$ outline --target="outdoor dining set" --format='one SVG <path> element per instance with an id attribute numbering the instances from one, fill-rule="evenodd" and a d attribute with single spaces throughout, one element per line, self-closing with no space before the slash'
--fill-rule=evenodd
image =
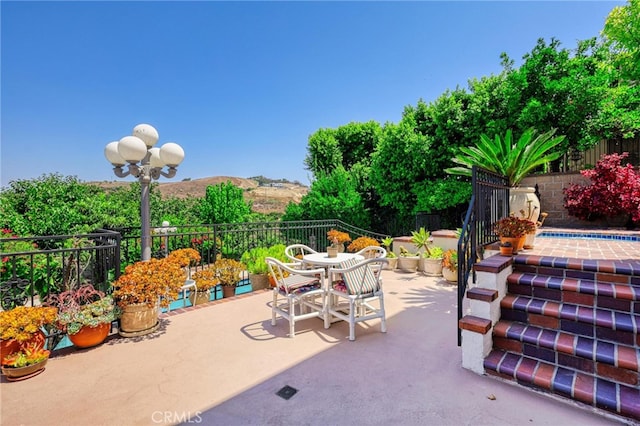
<path id="1" fill-rule="evenodd" d="M 324 322 L 324 328 L 328 329 L 335 321 L 347 321 L 349 325 L 349 340 L 355 340 L 355 324 L 379 318 L 381 322 L 381 331 L 386 333 L 386 322 L 381 274 L 382 269 L 387 263 L 385 248 L 375 246 L 367 247 L 356 253 L 339 253 L 334 256 L 324 252 L 318 252 L 303 244 L 295 244 L 287 247 L 285 253 L 290 262 L 285 263 L 270 257 L 266 259 L 271 275 L 274 280 L 272 311 L 272 325 L 276 325 L 278 315 L 289 322 L 289 337 L 295 337 L 295 322 L 311 318 L 321 318 Z"/>

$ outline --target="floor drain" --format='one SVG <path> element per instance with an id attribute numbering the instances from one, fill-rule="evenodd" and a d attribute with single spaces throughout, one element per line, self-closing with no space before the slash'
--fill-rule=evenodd
<path id="1" fill-rule="evenodd" d="M 294 395 L 297 393 L 297 389 L 287 385 L 288 386 L 285 386 L 276 393 L 277 395 L 286 400 L 288 400 Z"/>

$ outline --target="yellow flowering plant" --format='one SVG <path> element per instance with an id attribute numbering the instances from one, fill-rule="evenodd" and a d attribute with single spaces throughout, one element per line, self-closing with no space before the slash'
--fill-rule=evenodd
<path id="1" fill-rule="evenodd" d="M 197 250 L 190 248 L 185 248 L 172 251 L 167 257 L 174 260 L 176 262 L 182 267 L 191 267 L 196 265 L 201 260 L 201 256 Z"/>
<path id="2" fill-rule="evenodd" d="M 241 262 L 233 259 L 225 258 L 219 258 L 211 267 L 215 272 L 215 276 L 219 281 L 219 285 L 230 286 L 236 286 L 240 280 L 240 275 L 247 267 Z"/>
<path id="3" fill-rule="evenodd" d="M 24 342 L 31 339 L 44 325 L 51 324 L 56 320 L 57 313 L 57 309 L 53 307 L 43 307 L 19 306 L 7 311 L 0 311 L 0 338 L 3 340 L 15 340 L 19 342 Z"/>
<path id="4" fill-rule="evenodd" d="M 185 273 L 182 266 L 184 259 L 181 255 L 174 256 L 170 255 L 162 259 L 151 259 L 147 261 L 140 261 L 126 267 L 125 272 L 113 285 L 115 289 L 113 293 L 119 307 L 123 308 L 129 305 L 143 303 L 150 307 L 154 307 L 159 301 L 160 307 L 168 307 L 171 301 L 176 300 L 180 290 L 185 281 Z"/>
<path id="5" fill-rule="evenodd" d="M 196 272 L 192 275 L 192 279 L 195 280 L 196 286 L 198 291 L 206 291 L 217 286 L 220 282 L 216 275 L 216 271 L 212 268 L 208 268 Z"/>
<path id="6" fill-rule="evenodd" d="M 345 232 L 339 231 L 335 229 L 332 229 L 326 233 L 329 241 L 333 244 L 335 243 L 340 244 L 344 243 L 352 241 L 351 240 L 351 238 L 349 234 Z"/>
<path id="7" fill-rule="evenodd" d="M 380 243 L 376 240 L 372 238 L 364 236 L 362 236 L 355 239 L 346 249 L 350 252 L 357 252 L 367 247 L 374 246 L 380 246 Z"/>

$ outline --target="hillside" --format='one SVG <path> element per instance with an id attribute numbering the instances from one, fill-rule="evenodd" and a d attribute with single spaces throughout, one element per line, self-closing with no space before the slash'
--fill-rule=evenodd
<path id="1" fill-rule="evenodd" d="M 207 186 L 214 185 L 230 181 L 236 186 L 244 190 L 244 199 L 253 203 L 253 210 L 260 213 L 283 212 L 286 206 L 290 201 L 299 202 L 308 191 L 308 187 L 290 183 L 283 183 L 278 186 L 259 186 L 256 180 L 244 178 L 220 176 L 175 182 L 159 182 L 159 189 L 163 197 L 170 197 L 185 198 L 190 196 L 200 198 L 205 196 Z M 131 181 L 104 181 L 102 182 L 88 182 L 107 190 L 130 185 Z"/>

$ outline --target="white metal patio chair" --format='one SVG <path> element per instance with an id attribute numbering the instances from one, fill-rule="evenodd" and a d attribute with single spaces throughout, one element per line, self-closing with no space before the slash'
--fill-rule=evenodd
<path id="1" fill-rule="evenodd" d="M 272 317 L 271 325 L 275 326 L 278 314 L 289 322 L 289 337 L 293 338 L 295 334 L 295 323 L 301 320 L 318 317 L 323 319 L 325 328 L 329 328 L 329 317 L 326 311 L 326 293 L 325 286 L 326 270 L 322 268 L 314 269 L 296 269 L 297 263 L 286 264 L 267 256 L 266 262 L 277 285 L 273 288 Z"/>
<path id="2" fill-rule="evenodd" d="M 315 254 L 319 252 L 303 244 L 294 244 L 286 247 L 285 250 L 285 255 L 290 261 L 298 264 L 297 266 L 302 269 L 310 265 L 303 265 L 303 259 L 304 255 L 311 254 Z"/>
<path id="3" fill-rule="evenodd" d="M 384 296 L 380 271 L 389 261 L 385 258 L 372 258 L 359 261 L 355 259 L 350 259 L 340 264 L 338 268 L 329 269 L 329 283 L 327 305 L 329 316 L 341 319 L 349 323 L 349 340 L 355 340 L 355 323 L 381 318 L 381 332 L 386 333 L 386 316 L 384 308 Z"/>
<path id="4" fill-rule="evenodd" d="M 369 258 L 385 258 L 387 254 L 387 250 L 382 247 L 378 246 L 368 246 L 355 253 L 361 255 L 366 259 Z"/>
<path id="5" fill-rule="evenodd" d="M 377 246 L 368 246 L 355 253 L 362 256 L 366 259 L 375 258 L 386 258 L 388 252 L 383 247 Z M 380 272 L 383 268 L 383 265 L 380 264 L 375 267 L 376 271 L 376 274 L 379 278 Z"/>

